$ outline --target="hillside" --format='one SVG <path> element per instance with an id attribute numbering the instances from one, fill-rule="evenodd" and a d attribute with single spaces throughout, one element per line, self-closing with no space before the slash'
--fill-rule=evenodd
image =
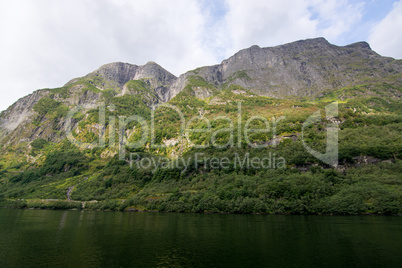
<path id="1" fill-rule="evenodd" d="M 380 56 L 364 41 L 341 47 L 330 44 L 322 37 L 268 48 L 253 46 L 239 52 L 217 65 L 198 68 L 176 77 L 153 61 L 141 66 L 125 63 L 113 63 L 104 65 L 94 72 L 68 82 L 61 88 L 38 90 L 22 98 L 0 114 L 0 205 L 14 207 L 69 208 L 203 212 L 325 214 L 402 214 L 402 123 L 402 61 Z M 336 163 L 323 158 L 328 152 L 328 133 L 336 133 Z M 331 114 L 329 109 L 336 101 L 336 113 Z"/>

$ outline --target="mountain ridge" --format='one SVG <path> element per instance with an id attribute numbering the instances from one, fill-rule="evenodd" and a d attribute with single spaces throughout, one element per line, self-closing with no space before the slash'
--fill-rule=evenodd
<path id="1" fill-rule="evenodd" d="M 84 77 L 97 74 L 117 83 L 119 87 L 123 87 L 126 81 L 148 78 L 152 78 L 157 81 L 153 86 L 155 91 L 163 102 L 170 100 L 184 89 L 189 76 L 199 75 L 208 82 L 217 87 L 228 84 L 240 85 L 260 95 L 281 98 L 292 96 L 303 97 L 317 97 L 324 91 L 333 91 L 354 84 L 365 82 L 370 75 L 385 78 L 402 72 L 402 61 L 387 57 L 383 57 L 372 50 L 367 42 L 358 42 L 344 46 L 331 45 L 325 38 L 320 38 L 301 40 L 277 46 L 262 48 L 256 45 L 241 50 L 219 64 L 200 67 L 186 72 L 176 77 L 158 64 L 152 63 L 158 68 L 151 68 L 151 71 L 146 71 L 150 63 L 141 66 L 119 62 L 103 65 L 97 70 Z M 157 82 L 162 83 L 163 87 L 157 87 Z M 400 76 L 397 83 L 402 83 Z M 120 69 L 115 66 L 120 65 Z M 362 76 L 361 80 L 357 76 Z"/>
<path id="2" fill-rule="evenodd" d="M 277 46 L 262 48 L 256 45 L 239 51 L 219 64 L 201 67 L 187 72 L 177 77 L 153 61 L 142 65 L 119 62 L 106 64 L 94 71 L 82 77 L 73 79 L 60 88 L 39 90 L 22 98 L 0 114 L 0 141 L 4 142 L 5 137 L 15 131 L 13 138 L 16 142 L 20 141 L 18 133 L 24 132 L 31 133 L 22 139 L 22 141 L 34 139 L 49 131 L 44 127 L 27 127 L 33 122 L 38 119 L 33 107 L 43 98 L 58 102 L 59 109 L 68 109 L 80 104 L 92 108 L 97 107 L 101 100 L 129 95 L 142 100 L 147 106 L 170 101 L 186 89 L 194 96 L 201 96 L 205 99 L 230 86 L 239 86 L 257 95 L 284 99 L 291 98 L 317 98 L 346 87 L 361 85 L 375 85 L 379 82 L 388 83 L 397 87 L 402 85 L 402 61 L 387 57 L 382 57 L 372 50 L 367 42 L 359 42 L 343 46 L 333 45 L 323 38 L 313 38 Z M 57 129 L 63 129 L 65 123 L 63 119 L 59 119 Z M 198 82 L 196 86 L 192 84 L 195 77 Z"/>

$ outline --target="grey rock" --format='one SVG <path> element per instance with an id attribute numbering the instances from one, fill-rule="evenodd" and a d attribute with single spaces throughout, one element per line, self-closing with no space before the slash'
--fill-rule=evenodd
<path id="1" fill-rule="evenodd" d="M 107 88 L 107 86 L 112 85 L 122 89 L 127 82 L 131 80 L 138 80 L 142 79 L 147 81 L 158 97 L 165 102 L 170 99 L 169 88 L 177 78 L 172 74 L 154 62 L 150 61 L 144 65 L 140 66 L 127 63 L 117 62 L 103 65 L 95 71 L 83 77 L 84 78 L 91 79 L 95 77 L 101 77 L 107 82 L 98 88 L 102 90 Z M 70 85 L 78 81 L 78 79 L 73 79 L 65 85 Z"/>
<path id="2" fill-rule="evenodd" d="M 188 78 L 195 75 L 203 78 L 211 84 L 218 88 L 224 85 L 236 85 L 246 88 L 259 95 L 281 98 L 291 96 L 304 97 L 308 96 L 315 97 L 325 92 L 333 91 L 343 87 L 365 83 L 375 82 L 379 78 L 384 79 L 391 78 L 395 80 L 395 74 L 402 74 L 402 61 L 387 57 L 383 57 L 372 51 L 368 43 L 360 42 L 344 46 L 333 45 L 323 38 L 317 38 L 298 41 L 278 46 L 263 48 L 255 45 L 240 51 L 217 65 L 201 67 L 176 77 L 152 61 L 142 66 L 119 62 L 104 65 L 97 70 L 87 75 L 87 77 L 101 76 L 107 81 L 121 88 L 127 81 L 140 79 L 147 80 L 151 87 L 162 102 L 167 102 L 184 89 L 188 82 Z M 402 79 L 399 75 L 397 81 L 402 84 Z M 72 79 L 68 84 L 77 81 Z"/>
<path id="3" fill-rule="evenodd" d="M 33 106 L 43 97 L 49 95 L 49 92 L 45 90 L 39 90 L 22 98 L 17 101 L 6 110 L 0 113 L 0 141 L 4 138 L 10 133 L 15 132 L 19 126 L 33 119 L 35 113 L 33 110 Z"/>
<path id="4" fill-rule="evenodd" d="M 239 85 L 260 95 L 282 98 L 289 96 L 296 96 L 301 97 L 310 96 L 314 97 L 325 91 L 333 91 L 343 87 L 365 83 L 376 82 L 378 78 L 385 79 L 395 79 L 394 74 L 402 74 L 402 61 L 387 57 L 383 57 L 374 52 L 366 42 L 360 42 L 341 47 L 330 44 L 323 38 L 303 40 L 275 47 L 262 48 L 255 46 L 240 51 L 218 65 L 204 67 L 197 69 L 196 75 L 199 75 L 212 84 L 219 86 L 225 83 Z M 195 71 L 188 72 L 184 77 L 195 73 Z M 397 81 L 402 84 L 402 78 L 398 77 Z M 174 92 L 180 92 L 180 88 L 175 88 Z"/>

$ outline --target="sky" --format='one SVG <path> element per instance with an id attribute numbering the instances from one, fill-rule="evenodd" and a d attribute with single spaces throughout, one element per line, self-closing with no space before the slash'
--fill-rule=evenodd
<path id="1" fill-rule="evenodd" d="M 341 46 L 360 41 L 368 41 L 373 50 L 382 55 L 402 59 L 402 1 L 381 0 L 361 1 L 335 0 L 225 0 L 69 0 L 0 0 L 0 112 L 20 98 L 38 89 L 61 87 L 72 78 L 81 77 L 107 63 L 119 61 L 142 65 L 152 60 L 177 76 L 187 71 L 201 66 L 217 64 L 242 49 L 255 45 L 262 47 L 268 47 L 308 38 L 323 37 L 333 44 Z"/>

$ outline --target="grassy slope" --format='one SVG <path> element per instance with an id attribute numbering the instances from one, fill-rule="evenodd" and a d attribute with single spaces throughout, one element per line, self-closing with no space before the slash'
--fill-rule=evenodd
<path id="1" fill-rule="evenodd" d="M 365 213 L 402 214 L 402 164 L 401 159 L 402 145 L 402 117 L 400 97 L 401 89 L 388 84 L 364 85 L 342 89 L 313 100 L 284 100 L 256 96 L 239 87 L 231 86 L 218 90 L 201 79 L 194 77 L 184 91 L 168 103 L 181 109 L 186 119 L 202 114 L 204 119 L 194 120 L 189 127 L 206 128 L 208 119 L 213 130 L 230 126 L 222 120 L 213 120 L 218 116 L 229 116 L 236 131 L 238 122 L 238 103 L 241 102 L 241 122 L 242 126 L 253 116 L 258 115 L 268 119 L 272 128 L 272 118 L 286 117 L 275 128 L 280 141 L 279 146 L 260 149 L 251 148 L 244 142 L 244 131 L 238 148 L 238 132 L 234 131 L 233 142 L 234 146 L 217 149 L 210 146 L 204 149 L 193 149 L 185 139 L 179 137 L 180 121 L 176 112 L 170 109 L 159 109 L 155 114 L 155 143 L 160 144 L 167 140 L 174 140 L 178 144 L 164 148 L 151 148 L 148 144 L 141 148 L 127 150 L 142 156 L 171 161 L 177 157 L 192 161 L 197 153 L 202 153 L 206 158 L 227 157 L 235 162 L 236 156 L 265 157 L 271 154 L 286 159 L 286 169 L 274 169 L 242 168 L 233 165 L 226 169 L 215 169 L 208 165 L 184 169 L 182 165 L 166 168 L 138 169 L 112 155 L 116 152 L 115 148 L 99 148 L 79 150 L 66 141 L 56 144 L 43 140 L 3 148 L 4 154 L 0 161 L 0 199 L 4 206 L 59 208 L 81 208 L 83 204 L 74 202 L 43 200 L 48 199 L 66 200 L 67 189 L 74 186 L 71 197 L 75 201 L 100 201 L 84 203 L 85 208 L 102 209 L 175 211 L 186 212 L 222 212 L 243 213 L 358 214 Z M 339 154 L 340 168 L 333 169 L 311 156 L 304 148 L 301 141 L 302 125 L 311 114 L 318 110 L 324 111 L 325 106 L 335 100 L 339 100 Z M 151 111 L 138 94 L 115 98 L 106 91 L 104 98 L 108 105 L 115 104 L 115 111 L 106 110 L 107 130 L 110 116 L 142 115 L 149 123 Z M 98 119 L 97 109 L 77 117 L 79 132 L 73 135 L 84 143 L 98 140 L 92 126 Z M 325 128 L 327 121 L 323 116 L 322 121 L 307 129 L 304 136 L 307 144 L 317 150 L 325 150 Z M 37 115 L 53 120 L 65 114 L 65 106 L 48 100 L 45 104 L 37 107 Z M 212 133 L 193 133 L 189 136 L 192 143 L 200 145 L 210 145 Z M 257 144 L 274 138 L 271 133 L 252 133 L 249 138 Z M 142 127 L 135 123 L 129 123 L 128 128 L 132 129 L 129 140 L 141 139 Z M 194 88 L 206 88 L 212 95 L 204 99 L 195 98 Z M 134 82 L 127 86 L 133 91 L 147 92 L 146 83 Z M 215 137 L 218 144 L 226 144 L 230 138 L 228 132 L 222 132 Z M 377 163 L 368 165 L 358 164 L 358 156 L 369 156 Z M 250 124 L 256 128 L 263 127 L 262 120 L 255 120 Z M 110 144 L 112 136 L 107 132 L 106 144 Z"/>

